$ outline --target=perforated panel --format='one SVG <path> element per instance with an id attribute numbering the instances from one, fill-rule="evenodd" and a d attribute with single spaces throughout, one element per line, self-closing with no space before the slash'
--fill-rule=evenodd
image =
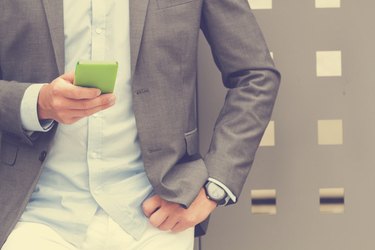
<path id="1" fill-rule="evenodd" d="M 277 66 L 282 74 L 282 84 L 272 119 L 273 123 L 262 142 L 263 146 L 258 151 L 256 161 L 237 205 L 218 209 L 212 216 L 207 236 L 202 239 L 202 249 L 207 250 L 334 250 L 375 249 L 373 222 L 375 207 L 375 160 L 375 78 L 374 74 L 375 14 L 375 2 L 368 0 L 345 1 L 335 0 L 292 0 L 274 1 L 250 0 L 250 4 L 255 8 L 254 12 L 263 31 Z M 199 57 L 199 110 L 201 150 L 204 155 L 211 139 L 213 125 L 223 101 L 225 90 L 221 85 L 221 77 L 213 63 L 209 49 L 202 35 Z M 251 213 L 251 191 L 266 189 L 277 190 L 277 214 L 272 215 Z M 345 208 L 338 213 L 322 212 L 320 192 L 324 188 L 339 188 L 345 191 Z"/>

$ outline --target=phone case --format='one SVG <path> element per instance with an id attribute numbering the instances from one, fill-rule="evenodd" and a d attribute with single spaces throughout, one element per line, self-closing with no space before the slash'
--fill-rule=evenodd
<path id="1" fill-rule="evenodd" d="M 75 73 L 75 79 L 74 84 L 78 86 L 99 88 L 103 94 L 108 93 L 112 93 L 114 89 L 118 68 L 118 62 L 114 61 L 79 61 L 76 66 Z"/>

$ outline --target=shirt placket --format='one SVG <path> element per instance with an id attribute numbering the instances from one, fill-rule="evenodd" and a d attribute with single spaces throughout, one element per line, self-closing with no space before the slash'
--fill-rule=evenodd
<path id="1" fill-rule="evenodd" d="M 102 171 L 100 161 L 102 156 L 103 140 L 103 115 L 99 112 L 94 114 L 88 118 L 88 140 L 87 157 L 89 169 L 90 181 L 90 187 L 94 194 L 100 192 L 100 178 Z M 106 29 L 106 1 L 102 0 L 92 0 L 92 15 L 91 38 L 92 42 L 91 57 L 92 60 L 104 60 L 106 55 L 105 54 L 106 39 L 105 35 Z"/>
<path id="2" fill-rule="evenodd" d="M 106 39 L 105 35 L 106 31 L 106 10 L 107 5 L 105 0 L 92 0 L 92 55 L 91 53 L 92 60 L 104 60 L 105 58 L 105 43 Z"/>

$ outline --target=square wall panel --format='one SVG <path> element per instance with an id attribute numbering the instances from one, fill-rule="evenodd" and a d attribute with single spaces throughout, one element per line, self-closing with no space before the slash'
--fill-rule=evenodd
<path id="1" fill-rule="evenodd" d="M 274 121 L 270 121 L 267 127 L 260 143 L 261 148 L 262 147 L 269 146 L 275 146 L 275 123 Z"/>
<path id="2" fill-rule="evenodd" d="M 320 212 L 326 214 L 339 214 L 344 213 L 345 201 L 344 188 L 323 188 L 319 190 L 320 202 Z"/>
<path id="3" fill-rule="evenodd" d="M 248 0 L 249 4 L 252 10 L 253 8 L 253 10 L 260 9 L 272 9 L 272 0 Z"/>
<path id="4" fill-rule="evenodd" d="M 315 7 L 318 8 L 340 8 L 341 6 L 341 0 L 315 0 Z"/>
<path id="5" fill-rule="evenodd" d="M 342 120 L 319 120 L 318 123 L 318 144 L 321 145 L 339 145 L 343 144 L 343 124 Z"/>
<path id="6" fill-rule="evenodd" d="M 316 54 L 316 72 L 318 77 L 333 77 L 331 76 L 337 77 L 342 76 L 342 60 L 341 51 L 317 51 Z"/>
<path id="7" fill-rule="evenodd" d="M 251 212 L 254 214 L 260 214 L 275 215 L 277 211 L 276 204 L 276 190 L 274 189 L 260 189 L 256 190 L 251 190 Z"/>

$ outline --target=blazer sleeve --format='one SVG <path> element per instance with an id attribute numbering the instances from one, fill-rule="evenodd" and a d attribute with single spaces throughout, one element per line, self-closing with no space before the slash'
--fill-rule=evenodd
<path id="1" fill-rule="evenodd" d="M 209 150 L 204 159 L 210 177 L 220 181 L 230 189 L 238 198 L 254 160 L 255 154 L 266 127 L 270 119 L 280 83 L 280 74 L 274 65 L 263 36 L 246 0 L 203 0 L 201 28 L 211 48 L 215 62 L 221 73 L 224 85 L 228 89 L 223 106 L 215 124 L 213 135 Z"/>
<path id="2" fill-rule="evenodd" d="M 0 67 L 0 131 L 3 132 L 9 133 L 18 137 L 25 142 L 31 145 L 36 135 L 28 135 L 26 131 L 22 128 L 21 113 L 21 104 L 23 96 L 26 90 L 31 84 L 27 83 L 21 83 L 14 81 L 10 81 L 2 80 L 1 71 Z"/>

